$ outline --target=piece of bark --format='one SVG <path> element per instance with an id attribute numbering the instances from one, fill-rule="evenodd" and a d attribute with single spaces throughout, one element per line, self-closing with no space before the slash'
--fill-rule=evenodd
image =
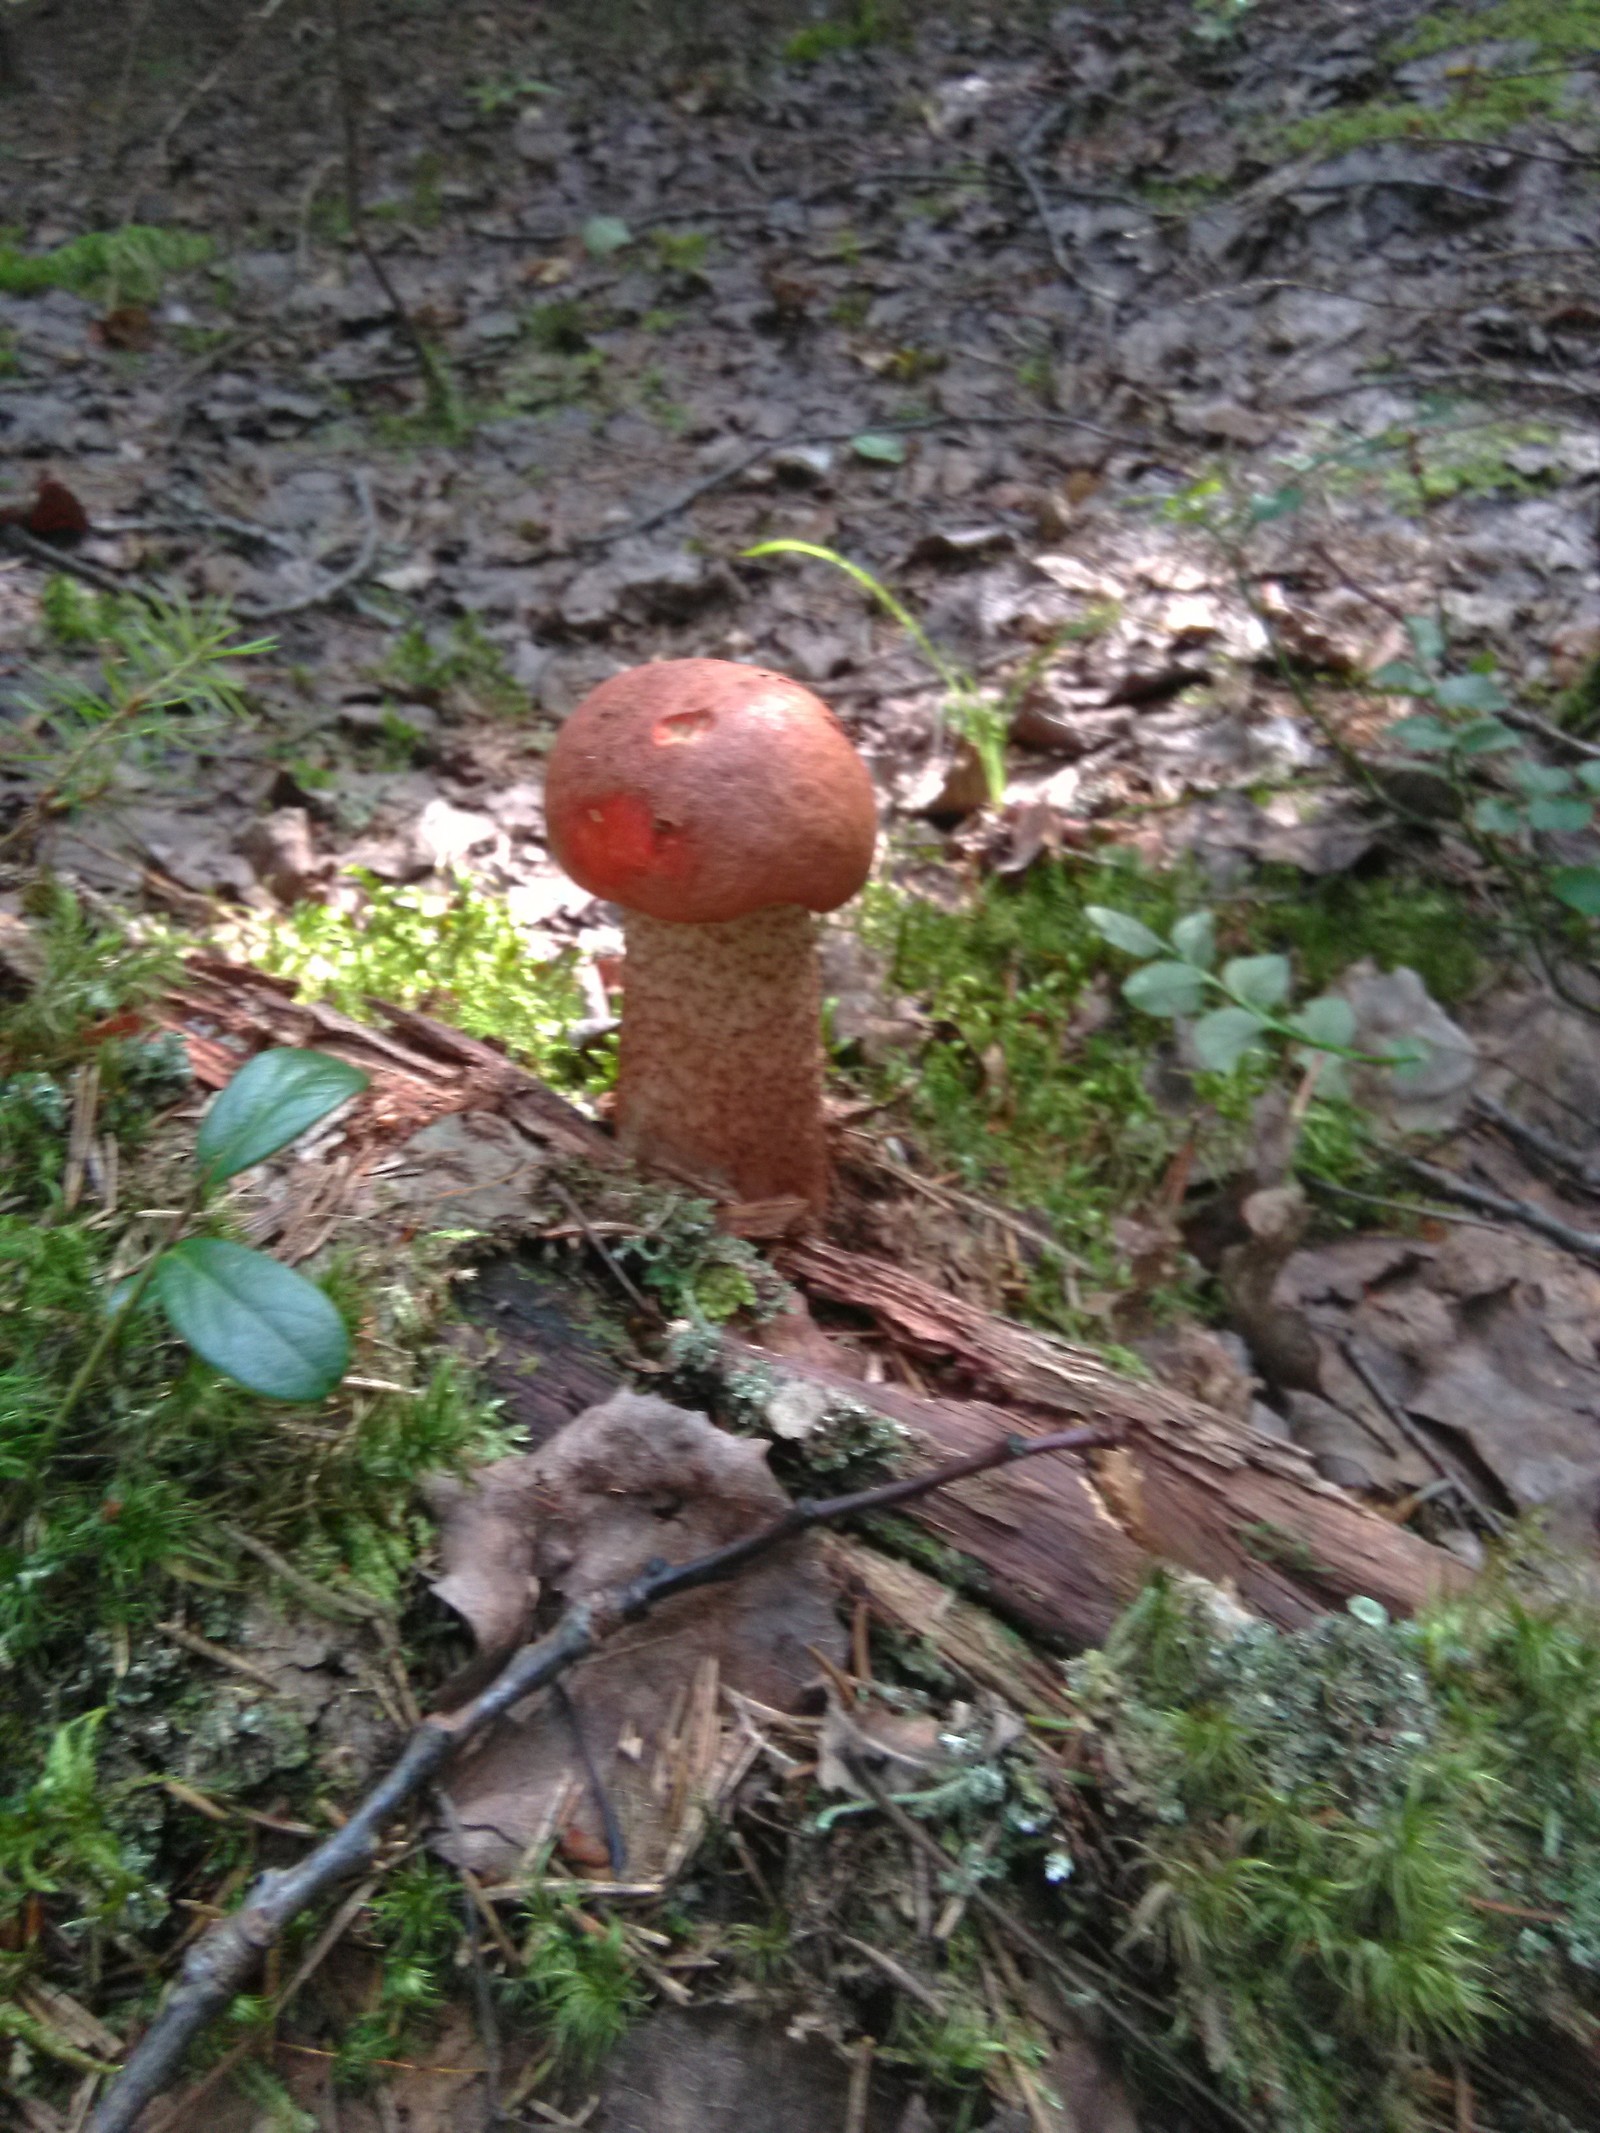
<path id="1" fill-rule="evenodd" d="M 254 1052 L 273 1045 L 311 1046 L 346 1059 L 370 1074 L 372 1086 L 356 1105 L 351 1133 L 365 1152 L 374 1156 L 448 1112 L 475 1110 L 500 1114 L 552 1154 L 615 1168 L 620 1160 L 613 1140 L 574 1106 L 494 1047 L 417 1012 L 374 1000 L 373 1007 L 389 1026 L 387 1031 L 362 1023 L 323 1003 L 296 1001 L 294 983 L 207 953 L 186 958 L 183 982 L 159 1004 L 155 1018 L 184 1038 L 196 1078 L 207 1088 L 221 1087 Z"/>
<path id="2" fill-rule="evenodd" d="M 864 1601 L 873 1617 L 905 1636 L 927 1641 L 946 1666 L 1024 1710 L 1067 1716 L 1076 1711 L 1057 1665 L 1039 1656 L 991 1614 L 914 1565 L 888 1555 L 843 1532 L 832 1531 L 822 1536 L 822 1560 L 846 1596 Z"/>
<path id="3" fill-rule="evenodd" d="M 1448 1553 L 1389 1523 L 1320 1478 L 1299 1448 L 1250 1433 L 1196 1401 L 1117 1376 L 1098 1356 L 1000 1319 L 938 1291 L 895 1265 L 808 1241 L 783 1254 L 784 1269 L 811 1294 L 868 1311 L 900 1345 L 942 1365 L 981 1398 L 932 1399 L 851 1379 L 844 1370 L 791 1360 L 773 1366 L 813 1382 L 828 1383 L 899 1421 L 913 1433 L 916 1459 L 932 1463 L 969 1453 L 1011 1430 L 1029 1434 L 1073 1420 L 1124 1423 L 1126 1445 L 1092 1457 L 1091 1471 L 1056 1459 L 987 1475 L 918 1506 L 918 1521 L 979 1561 L 988 1576 L 993 1602 L 1032 1628 L 1080 1645 L 1099 1641 L 1154 1559 L 1232 1584 L 1246 1604 L 1281 1626 L 1296 1626 L 1358 1594 L 1405 1614 L 1467 1579 Z"/>

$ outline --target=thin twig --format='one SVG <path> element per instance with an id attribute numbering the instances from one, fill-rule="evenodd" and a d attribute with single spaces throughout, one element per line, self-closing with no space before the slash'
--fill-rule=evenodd
<path id="1" fill-rule="evenodd" d="M 265 1873 L 249 1890 L 241 1907 L 213 1927 L 192 1947 L 166 2003 L 96 2111 L 89 2133 L 131 2133 L 146 2105 L 166 2089 L 195 2038 L 218 2017 L 299 1912 L 347 1877 L 370 1864 L 391 1819 L 440 1774 L 455 1755 L 529 1695 L 551 1684 L 613 1634 L 683 1593 L 727 1580 L 779 1546 L 823 1525 L 897 1506 L 964 1479 L 1025 1459 L 1113 1444 L 1122 1436 L 1116 1425 L 1075 1428 L 1034 1438 L 1012 1437 L 927 1473 L 825 1501 L 796 1500 L 771 1522 L 742 1538 L 681 1565 L 649 1567 L 624 1588 L 571 1605 L 548 1636 L 521 1649 L 477 1697 L 447 1717 L 429 1717 L 415 1730 L 400 1758 L 339 1829 L 293 1868 Z"/>
<path id="2" fill-rule="evenodd" d="M 1353 1338 L 1346 1336 L 1338 1342 L 1346 1361 L 1392 1423 L 1444 1481 L 1473 1508 L 1492 1534 L 1504 1535 L 1508 1523 L 1486 1499 L 1462 1469 L 1430 1442 L 1401 1403 L 1392 1397 L 1363 1359 Z"/>
<path id="3" fill-rule="evenodd" d="M 1600 1182 L 1591 1170 L 1588 1160 L 1578 1150 L 1513 1113 L 1494 1099 L 1481 1092 L 1473 1092 L 1472 1106 L 1497 1126 L 1513 1141 L 1559 1171 L 1588 1193 L 1593 1194 L 1600 1189 Z"/>
<path id="4" fill-rule="evenodd" d="M 865 2133 L 871 2085 L 871 2076 L 876 2047 L 874 2038 L 865 2034 L 858 2040 L 852 2055 L 844 2133 Z"/>
<path id="5" fill-rule="evenodd" d="M 1579 1230 L 1531 1203 L 1470 1184 L 1449 1171 L 1413 1157 L 1403 1157 L 1403 1166 L 1432 1186 L 1437 1191 L 1468 1206 L 1527 1227 L 1590 1262 L 1600 1264 L 1600 1233 Z"/>
<path id="6" fill-rule="evenodd" d="M 359 94 L 348 15 L 348 0 L 331 0 L 342 131 L 345 204 L 352 240 L 378 283 L 397 325 L 415 355 L 429 404 L 440 412 L 449 405 L 450 383 L 435 351 L 425 341 L 378 252 L 371 243 L 365 220 L 360 133 Z"/>
<path id="7" fill-rule="evenodd" d="M 382 1606 L 364 1594 L 342 1592 L 313 1580 L 268 1545 L 244 1529 L 224 1523 L 218 1529 L 231 1544 L 254 1556 L 313 1609 L 339 1618 L 365 1620 L 385 1618 Z"/>
<path id="8" fill-rule="evenodd" d="M 357 554 L 349 565 L 306 594 L 288 602 L 275 605 L 240 607 L 236 610 L 242 618 L 253 621 L 281 619 L 330 602 L 368 574 L 376 557 L 380 535 L 370 478 L 365 469 L 351 469 L 351 483 L 362 511 L 363 531 Z"/>
<path id="9" fill-rule="evenodd" d="M 644 1295 L 607 1247 L 575 1199 L 558 1180 L 551 1180 L 551 1188 L 578 1226 L 586 1240 L 621 1289 L 641 1312 L 659 1323 L 664 1319 L 664 1312 Z"/>
<path id="10" fill-rule="evenodd" d="M 735 460 L 686 488 L 678 496 L 634 521 L 572 541 L 569 553 L 584 553 L 649 533 L 691 507 L 698 500 L 759 464 L 785 452 L 849 442 L 862 431 L 859 424 L 854 429 L 802 434 L 764 441 Z M 871 425 L 875 433 L 900 436 L 948 429 L 1041 427 L 1080 429 L 1132 450 L 1150 451 L 1151 440 L 1115 430 L 1087 418 L 1030 410 L 1022 413 L 990 416 L 943 415 L 905 422 L 887 422 Z"/>
<path id="11" fill-rule="evenodd" d="M 380 1876 L 373 1875 L 356 1888 L 335 1913 L 271 2004 L 270 2016 L 274 2023 L 338 1944 L 377 1889 Z M 180 2098 L 172 2100 L 151 2133 L 168 2133 L 261 2044 L 260 2034 L 251 2033 L 234 2046 Z M 112 2102 L 121 2083 L 119 2078 L 100 2107 L 102 2111 Z"/>
<path id="12" fill-rule="evenodd" d="M 235 1653 L 176 1623 L 162 1622 L 155 1625 L 158 1634 L 196 1656 L 202 1657 L 252 1682 L 274 1694 L 292 1700 L 282 1682 L 257 1665 Z"/>
<path id="13" fill-rule="evenodd" d="M 190 115 L 212 91 L 249 48 L 259 33 L 284 6 L 284 0 L 266 0 L 264 4 L 245 25 L 238 39 L 214 65 L 192 85 L 162 128 L 146 157 L 144 168 L 148 174 L 166 160 L 173 138 Z"/>
<path id="14" fill-rule="evenodd" d="M 627 1855 L 626 1842 L 612 1802 L 590 1749 L 580 1715 L 564 1683 L 558 1681 L 553 1686 L 553 1697 L 570 1731 L 582 1765 L 594 1805 L 600 1817 L 606 1844 L 609 1864 L 613 1877 L 620 1881 L 626 1877 Z"/>
<path id="15" fill-rule="evenodd" d="M 0 527 L 0 544 L 53 572 L 71 576 L 101 592 L 116 595 L 128 592 L 150 601 L 157 597 L 148 587 L 124 578 L 37 537 L 21 526 L 6 524 Z"/>

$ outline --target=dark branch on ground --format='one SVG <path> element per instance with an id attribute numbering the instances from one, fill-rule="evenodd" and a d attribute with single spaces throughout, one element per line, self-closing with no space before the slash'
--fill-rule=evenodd
<path id="1" fill-rule="evenodd" d="M 132 2133 L 146 2107 L 166 2090 L 193 2041 L 222 2013 L 293 1919 L 326 1892 L 371 1862 L 391 1819 L 437 1777 L 459 1751 L 530 1694 L 548 1687 L 611 1635 L 681 1594 L 731 1578 L 750 1563 L 819 1526 L 898 1506 L 972 1476 L 1025 1459 L 1113 1444 L 1122 1436 L 1116 1425 L 1074 1428 L 1034 1438 L 1014 1436 L 927 1473 L 828 1500 L 797 1499 L 773 1521 L 736 1541 L 681 1565 L 652 1564 L 622 1590 L 570 1607 L 549 1635 L 519 1651 L 480 1695 L 448 1717 L 430 1717 L 415 1730 L 399 1760 L 335 1833 L 292 1869 L 267 1872 L 249 1890 L 241 1907 L 206 1933 L 186 1956 L 177 1985 L 90 2121 L 88 2133 Z"/>

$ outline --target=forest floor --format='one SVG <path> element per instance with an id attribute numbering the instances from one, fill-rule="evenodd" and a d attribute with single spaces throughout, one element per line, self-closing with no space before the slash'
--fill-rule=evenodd
<path id="1" fill-rule="evenodd" d="M 811 1491 L 882 1472 L 900 1431 L 953 1456 L 984 1427 L 1116 1410 L 1138 1439 L 1079 1479 L 973 1484 L 954 1509 L 828 1544 L 578 1704 L 632 1837 L 624 1875 L 564 1719 L 438 1808 L 441 1867 L 416 1832 L 287 1950 L 168 2129 L 590 2127 L 959 2128 L 1596 2122 L 1577 2078 L 1536 2106 L 1494 2087 L 1504 2007 L 1593 2062 L 1600 1835 L 1571 1803 L 1600 1737 L 1600 1647 L 1561 1614 L 1562 1676 L 1505 1667 L 1503 1768 L 1454 1703 L 1463 1649 L 1494 1675 L 1510 1616 L 1408 1616 L 1536 1514 L 1578 1583 L 1600 1505 L 1600 992 L 1599 14 L 1590 0 L 1226 5 L 642 19 L 610 0 L 581 25 L 515 6 L 138 6 L 42 0 L 12 31 L 21 83 L 0 94 L 0 450 L 17 518 L 49 479 L 84 507 L 89 531 L 57 555 L 0 527 L 0 1114 L 7 1321 L 68 1326 L 58 1354 L 3 1353 L 7 1680 L 0 1832 L 0 2096 L 30 2133 L 79 2133 L 185 1936 L 339 1817 L 470 1652 L 528 1632 L 533 1557 L 495 1554 L 570 1418 L 624 1385 L 677 1395 L 773 1442 L 779 1477 Z M 870 764 L 885 831 L 873 884 L 824 934 L 838 1192 L 824 1241 L 672 1199 L 615 1173 L 604 1134 L 621 932 L 545 850 L 542 763 L 564 715 L 622 666 L 691 654 L 765 662 L 823 694 Z M 263 1044 L 312 1042 L 372 1077 L 356 1109 L 239 1188 L 230 1231 L 324 1278 L 358 1333 L 357 1369 L 329 1406 L 267 1421 L 164 1343 L 114 1370 L 101 1437 L 38 1435 L 30 1370 L 56 1384 L 87 1345 L 84 1297 L 137 1263 L 191 1158 L 202 1097 Z M 1334 1800 L 1352 1842 L 1419 1800 L 1433 1924 L 1390 1931 L 1329 1896 L 1321 1970 L 1293 1985 L 1309 1929 L 1200 1901 L 1173 1827 L 1256 1829 L 1251 1760 L 1312 1827 Z M 1259 1008 L 1250 1055 L 1221 1055 L 1129 973 L 1207 930 L 1224 960 L 1188 993 Z M 1052 1969 L 973 1903 L 991 1880 L 1034 1924 L 1060 1884 L 1077 1968 Z M 877 1818 L 853 1771 L 864 1740 L 952 1849 L 943 1863 Z M 1267 1626 L 1253 1642 L 1184 1587 L 1136 1599 L 1152 1560 L 1217 1580 Z M 1482 1801 L 1538 1758 L 1543 1865 Z M 474 1513 L 417 1475 L 494 1459 L 513 1506 Z M 1413 1064 L 1340 1067 L 1283 1020 L 1333 996 L 1345 1049 Z M 1416 1962 L 1364 2000 L 1331 1954 L 1348 1946 Z M 1238 1727 L 1181 1800 L 1150 1742 L 1204 1764 L 1203 1717 Z M 934 654 L 858 578 L 775 541 L 838 552 L 905 603 Z M 1294 1759 L 1317 1725 L 1339 1741 L 1312 1781 Z M 1592 1731 L 1532 1747 L 1556 1703 Z M 724 1532 L 663 1511 L 688 1555 Z M 1441 1775 L 1470 1736 L 1478 1790 Z M 1319 1858 L 1327 1890 L 1380 1873 Z"/>

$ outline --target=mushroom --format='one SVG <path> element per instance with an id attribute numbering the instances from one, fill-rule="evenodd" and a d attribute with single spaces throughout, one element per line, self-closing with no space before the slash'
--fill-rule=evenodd
<path id="1" fill-rule="evenodd" d="M 651 663 L 616 675 L 593 691 L 564 724 L 548 760 L 546 808 L 550 850 L 575 882 L 623 908 L 626 948 L 616 1119 L 623 1150 L 645 1165 L 718 1184 L 747 1202 L 796 1195 L 821 1212 L 829 1178 L 822 1114 L 821 996 L 813 914 L 833 910 L 855 894 L 869 873 L 876 836 L 875 796 L 865 765 L 829 707 L 800 685 L 771 671 L 710 658 Z"/>

